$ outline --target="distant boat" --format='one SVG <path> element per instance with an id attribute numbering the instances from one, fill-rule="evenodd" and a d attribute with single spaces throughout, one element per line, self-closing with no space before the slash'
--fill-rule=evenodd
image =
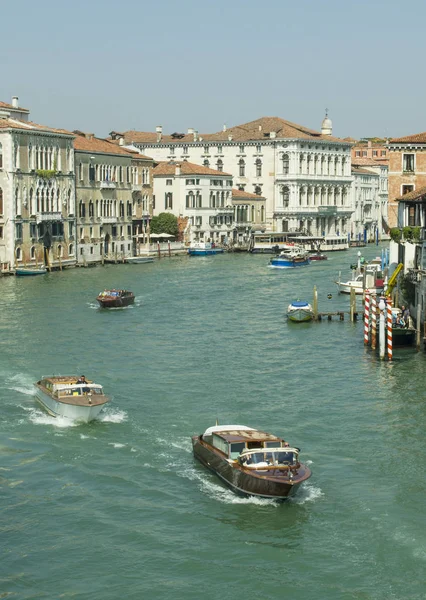
<path id="1" fill-rule="evenodd" d="M 44 378 L 34 384 L 36 388 L 36 396 L 41 405 L 45 408 L 50 415 L 57 417 L 63 417 L 78 421 L 87 422 L 92 421 L 100 412 L 110 399 L 104 395 L 102 386 L 88 381 L 82 384 L 77 383 L 79 377 L 73 376 L 53 376 Z"/>
<path id="2" fill-rule="evenodd" d="M 313 310 L 311 305 L 307 302 L 298 300 L 291 303 L 288 307 L 287 311 L 287 315 L 288 319 L 294 322 L 304 322 L 311 321 L 313 317 Z"/>
<path id="3" fill-rule="evenodd" d="M 100 293 L 97 298 L 98 302 L 102 308 L 119 308 L 128 306 L 134 303 L 135 297 L 132 291 L 122 290 L 114 290 L 106 290 Z"/>
<path id="4" fill-rule="evenodd" d="M 318 261 L 327 260 L 328 258 L 328 256 L 320 252 L 309 253 L 309 260 L 312 261 Z"/>
<path id="5" fill-rule="evenodd" d="M 153 257 L 135 256 L 133 257 L 127 257 L 125 260 L 126 263 L 133 264 L 139 264 L 150 263 L 154 262 L 154 258 Z"/>
<path id="6" fill-rule="evenodd" d="M 302 248 L 296 247 L 288 248 L 284 250 L 277 256 L 270 259 L 270 266 L 277 268 L 293 268 L 295 267 L 306 266 L 310 264 L 309 256 L 307 252 Z"/>
<path id="7" fill-rule="evenodd" d="M 206 242 L 192 242 L 188 250 L 188 254 L 194 256 L 202 256 L 219 254 L 224 253 L 224 248 L 216 247 L 214 243 Z"/>
<path id="8" fill-rule="evenodd" d="M 47 269 L 43 266 L 44 267 L 19 267 L 15 269 L 15 275 L 18 276 L 29 276 L 42 275 L 47 273 Z"/>
<path id="9" fill-rule="evenodd" d="M 192 441 L 194 457 L 214 473 L 235 492 L 243 495 L 280 500 L 284 500 L 295 493 L 299 486 L 311 476 L 311 472 L 309 468 L 299 461 L 299 449 L 291 446 L 280 437 L 242 425 L 217 425 L 207 429 L 202 435 L 193 436 Z"/>
<path id="10" fill-rule="evenodd" d="M 350 294 L 352 289 L 354 289 L 357 295 L 362 295 L 364 292 L 364 275 L 360 273 L 355 279 L 344 282 L 338 281 L 335 282 L 337 285 L 340 293 Z M 369 292 L 374 294 L 378 294 L 382 293 L 384 289 L 384 285 L 383 280 L 374 279 L 374 273 L 367 273 L 367 277 L 369 275 L 373 276 L 374 280 L 374 285 L 368 285 L 369 282 L 372 283 L 372 280 L 369 281 L 366 277 L 366 288 Z"/>

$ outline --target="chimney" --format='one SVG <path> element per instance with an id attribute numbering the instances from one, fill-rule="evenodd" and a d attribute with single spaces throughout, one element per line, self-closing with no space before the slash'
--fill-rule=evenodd
<path id="1" fill-rule="evenodd" d="M 175 170 L 175 174 L 176 176 L 180 176 L 181 172 L 181 168 L 179 164 L 176 164 Z"/>
<path id="2" fill-rule="evenodd" d="M 156 128 L 157 138 L 157 142 L 160 142 L 162 138 L 162 126 L 157 126 Z"/>
<path id="3" fill-rule="evenodd" d="M 94 133 L 85 133 L 84 136 L 87 139 L 92 140 L 94 137 Z"/>
<path id="4" fill-rule="evenodd" d="M 226 123 L 224 123 L 223 127 L 223 131 L 224 133 L 227 129 Z"/>
<path id="5" fill-rule="evenodd" d="M 198 140 L 198 131 L 196 130 L 194 130 L 194 142 L 197 142 Z"/>
<path id="6" fill-rule="evenodd" d="M 192 128 L 188 128 L 187 132 L 190 136 L 190 134 L 194 134 L 194 131 L 196 131 Z"/>
<path id="7" fill-rule="evenodd" d="M 259 132 L 263 131 L 262 130 L 262 125 L 259 125 Z"/>
<path id="8" fill-rule="evenodd" d="M 269 136 L 271 139 L 275 139 L 276 137 L 276 133 L 275 131 L 271 131 L 269 135 Z"/>
<path id="9" fill-rule="evenodd" d="M 119 139 L 119 146 L 124 146 L 124 139 L 125 138 L 121 137 Z"/>
<path id="10" fill-rule="evenodd" d="M 229 134 L 228 136 L 228 140 L 231 141 L 232 141 L 233 137 L 232 134 Z"/>
<path id="11" fill-rule="evenodd" d="M 19 106 L 19 100 L 17 96 L 13 96 L 12 99 L 12 105 L 14 108 L 18 108 Z"/>

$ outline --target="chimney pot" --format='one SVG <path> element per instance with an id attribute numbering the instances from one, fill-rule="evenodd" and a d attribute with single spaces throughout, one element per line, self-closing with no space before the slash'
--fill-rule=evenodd
<path id="1" fill-rule="evenodd" d="M 226 123 L 224 123 L 223 128 L 224 133 L 227 129 Z"/>
<path id="2" fill-rule="evenodd" d="M 12 105 L 14 108 L 18 108 L 19 106 L 19 100 L 17 96 L 13 96 L 12 99 Z"/>
<path id="3" fill-rule="evenodd" d="M 157 138 L 157 142 L 160 142 L 162 138 L 162 127 L 161 125 L 156 127 Z"/>

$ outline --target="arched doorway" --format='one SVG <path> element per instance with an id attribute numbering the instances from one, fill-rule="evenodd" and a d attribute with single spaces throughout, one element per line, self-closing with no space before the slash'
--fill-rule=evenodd
<path id="1" fill-rule="evenodd" d="M 109 253 L 110 235 L 108 232 L 105 237 L 104 244 L 104 255 L 108 255 Z"/>

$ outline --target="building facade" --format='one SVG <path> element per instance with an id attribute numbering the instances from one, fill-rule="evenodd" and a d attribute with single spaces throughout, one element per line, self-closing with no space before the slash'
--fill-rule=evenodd
<path id="1" fill-rule="evenodd" d="M 398 198 L 426 186 L 426 132 L 390 140 L 388 144 L 389 154 L 389 221 L 390 227 L 401 227 L 399 220 Z"/>
<path id="2" fill-rule="evenodd" d="M 351 239 L 370 241 L 388 239 L 389 235 L 388 212 L 388 168 L 387 163 L 368 158 L 357 158 L 353 161 L 352 170 L 354 181 L 352 188 L 352 203 L 354 211 L 351 218 Z"/>
<path id="3" fill-rule="evenodd" d="M 185 242 L 200 241 L 208 241 L 218 243 L 228 243 L 233 236 L 234 226 L 234 208 L 232 204 L 232 175 L 186 161 L 160 162 L 153 170 L 154 190 L 154 206 L 153 213 L 155 217 L 163 212 L 172 214 L 179 218 L 188 219 L 185 234 Z"/>
<path id="4" fill-rule="evenodd" d="M 266 211 L 265 208 L 265 198 L 242 190 L 232 189 L 232 204 L 234 208 L 234 220 L 233 243 L 248 244 L 252 232 L 259 231 L 264 231 L 266 227 L 265 218 Z"/>
<path id="5" fill-rule="evenodd" d="M 157 127 L 155 133 L 130 131 L 122 133 L 111 132 L 112 138 L 122 138 L 127 146 L 138 149 L 160 161 L 188 161 L 221 171 L 227 171 L 233 175 L 235 187 L 242 191 L 256 194 L 265 198 L 265 220 L 268 228 L 278 231 L 292 231 L 301 230 L 316 235 L 346 234 L 352 209 L 350 205 L 351 169 L 351 143 L 333 137 L 331 121 L 326 115 L 320 133 L 275 117 L 266 117 L 228 129 L 224 126 L 221 132 L 201 135 L 191 127 L 186 133 L 163 134 L 162 127 Z"/>
<path id="6" fill-rule="evenodd" d="M 149 221 L 152 204 L 152 174 L 153 160 L 126 150 L 119 145 L 97 138 L 92 134 L 85 134 L 76 130 L 74 143 L 75 153 L 76 205 L 77 251 L 77 264 L 84 264 L 107 261 L 119 261 L 135 254 L 137 245 L 136 241 L 138 233 Z"/>
<path id="7" fill-rule="evenodd" d="M 17 97 L 12 105 L 0 104 L 0 258 L 1 272 L 9 272 L 20 266 L 33 266 L 45 264 L 48 268 L 74 265 L 76 260 L 75 229 L 75 201 L 73 135 L 68 131 L 46 127 L 32 123 L 28 119 L 29 111 L 19 108 Z"/>

